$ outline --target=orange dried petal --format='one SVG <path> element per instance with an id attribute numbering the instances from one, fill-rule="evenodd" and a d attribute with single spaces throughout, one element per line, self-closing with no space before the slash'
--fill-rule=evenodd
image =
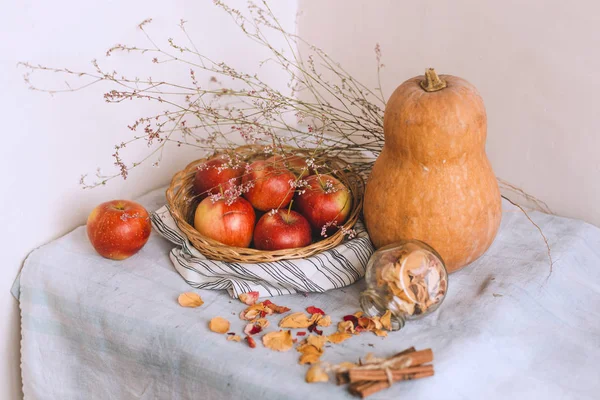
<path id="1" fill-rule="evenodd" d="M 379 317 L 372 317 L 371 320 L 374 324 L 374 330 L 380 330 L 383 328 L 383 324 L 381 322 Z"/>
<path id="2" fill-rule="evenodd" d="M 355 331 L 354 325 L 352 321 L 342 321 L 338 323 L 338 332 L 343 333 L 354 333 Z"/>
<path id="3" fill-rule="evenodd" d="M 290 311 L 290 308 L 283 306 L 279 306 L 270 302 L 266 304 L 265 305 L 265 306 L 274 312 L 279 314 L 284 313 Z"/>
<path id="4" fill-rule="evenodd" d="M 319 364 L 317 364 L 310 367 L 307 372 L 305 379 L 307 383 L 326 382 L 328 382 L 329 378 L 328 374 L 321 368 Z"/>
<path id="5" fill-rule="evenodd" d="M 269 320 L 268 320 L 264 318 L 260 318 L 253 322 L 257 325 L 262 327 L 263 329 L 268 327 L 270 323 Z"/>
<path id="6" fill-rule="evenodd" d="M 381 315 L 380 321 L 382 325 L 383 328 L 390 331 L 392 330 L 391 321 L 391 314 L 390 310 L 386 310 L 386 311 L 382 317 Z"/>
<path id="7" fill-rule="evenodd" d="M 302 312 L 297 312 L 289 315 L 283 318 L 279 323 L 279 327 L 286 328 L 307 328 L 318 318 L 312 318 L 316 316 L 320 318 L 322 316 L 319 314 L 315 314 L 309 319 L 307 315 Z"/>
<path id="8" fill-rule="evenodd" d="M 331 325 L 331 320 L 330 316 L 323 316 L 317 320 L 317 325 L 323 327 L 327 327 Z M 314 315 L 318 315 L 320 314 L 316 314 Z"/>
<path id="9" fill-rule="evenodd" d="M 382 330 L 374 330 L 374 332 L 377 336 L 381 337 L 385 337 L 389 334 L 386 331 Z"/>
<path id="10" fill-rule="evenodd" d="M 303 365 L 306 364 L 313 364 L 319 361 L 321 356 L 324 352 L 319 351 L 313 346 L 307 346 L 305 351 L 303 351 L 299 359 L 299 364 Z"/>
<path id="11" fill-rule="evenodd" d="M 221 317 L 215 317 L 209 321 L 209 329 L 214 332 L 223 334 L 228 332 L 229 331 L 230 323 L 225 319 Z"/>
<path id="12" fill-rule="evenodd" d="M 196 293 L 192 292 L 186 292 L 181 294 L 180 294 L 178 298 L 178 303 L 183 307 L 189 307 L 193 308 L 198 307 L 203 305 L 204 303 L 200 296 Z"/>
<path id="13" fill-rule="evenodd" d="M 299 361 L 300 364 L 312 364 L 318 361 L 320 357 L 323 353 L 323 345 L 327 342 L 325 337 L 311 335 L 305 340 L 296 348 L 301 354 Z"/>
<path id="14" fill-rule="evenodd" d="M 336 344 L 340 343 L 348 339 L 354 335 L 347 333 L 335 332 L 337 333 L 332 334 L 327 337 L 329 341 L 330 342 Z"/>
<path id="15" fill-rule="evenodd" d="M 358 324 L 363 328 L 368 331 L 374 330 L 375 328 L 375 323 L 370 319 L 372 318 L 364 317 L 360 317 L 358 320 Z"/>
<path id="16" fill-rule="evenodd" d="M 228 335 L 227 338 L 228 341 L 232 341 L 239 342 L 241 341 L 241 337 L 237 335 Z"/>
<path id="17" fill-rule="evenodd" d="M 325 336 L 321 336 L 311 335 L 306 338 L 306 343 L 313 346 L 319 350 L 321 351 L 324 345 L 327 341 L 327 337 Z"/>
<path id="18" fill-rule="evenodd" d="M 264 346 L 273 350 L 284 352 L 290 350 L 293 346 L 293 340 L 291 335 L 291 331 L 287 331 L 271 332 L 264 335 L 262 339 Z"/>
<path id="19" fill-rule="evenodd" d="M 364 313 L 361 311 L 359 311 L 353 314 L 353 315 L 358 318 L 362 317 Z"/>

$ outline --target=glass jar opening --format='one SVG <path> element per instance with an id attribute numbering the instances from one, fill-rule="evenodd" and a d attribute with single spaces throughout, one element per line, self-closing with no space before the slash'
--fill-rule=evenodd
<path id="1" fill-rule="evenodd" d="M 381 317 L 388 309 L 391 313 L 391 326 L 393 332 L 399 330 L 405 325 L 405 319 L 401 312 L 395 306 L 393 302 L 388 304 L 385 301 L 381 296 L 371 289 L 368 289 L 361 293 L 359 300 L 361 308 L 366 315 L 370 317 Z"/>

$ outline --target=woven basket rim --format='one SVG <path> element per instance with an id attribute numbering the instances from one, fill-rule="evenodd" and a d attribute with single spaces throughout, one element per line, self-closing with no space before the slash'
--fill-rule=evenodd
<path id="1" fill-rule="evenodd" d="M 344 183 L 351 193 L 353 201 L 352 207 L 346 222 L 334 233 L 305 247 L 270 251 L 229 246 L 200 234 L 180 211 L 179 203 L 188 201 L 195 196 L 191 192 L 190 177 L 197 170 L 196 166 L 215 156 L 211 155 L 191 162 L 182 170 L 174 175 L 169 186 L 166 191 L 167 205 L 170 213 L 178 227 L 196 249 L 209 259 L 231 262 L 256 263 L 309 257 L 335 247 L 344 241 L 345 234 L 341 231 L 352 229 L 358 220 L 362 207 L 364 191 L 364 181 L 360 175 L 349 170 L 340 169 L 337 173 L 330 173 Z M 261 146 L 245 145 L 234 150 L 249 157 L 265 153 Z M 349 165 L 339 158 L 321 155 L 320 158 L 341 167 Z M 307 150 L 286 146 L 289 151 L 297 154 L 307 152 Z"/>

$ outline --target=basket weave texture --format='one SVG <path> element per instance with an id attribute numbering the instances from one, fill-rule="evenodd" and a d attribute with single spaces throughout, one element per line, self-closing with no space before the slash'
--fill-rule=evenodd
<path id="1" fill-rule="evenodd" d="M 206 157 L 193 162 L 174 175 L 166 192 L 167 203 L 171 214 L 180 229 L 196 249 L 205 256 L 210 259 L 228 262 L 245 263 L 262 263 L 281 260 L 305 258 L 335 247 L 345 240 L 345 236 L 341 229 L 330 235 L 305 247 L 273 251 L 265 251 L 249 248 L 243 248 L 228 246 L 205 236 L 199 233 L 193 226 L 194 214 L 200 199 L 194 194 L 193 185 L 195 174 L 199 165 L 206 161 Z M 324 154 L 314 156 L 309 150 L 288 148 L 286 154 L 296 154 L 302 156 L 315 158 L 315 163 L 319 165 L 328 165 L 329 174 L 337 178 L 349 189 L 353 199 L 351 211 L 343 227 L 350 230 L 357 221 L 362 208 L 364 189 L 364 182 L 360 176 L 348 169 L 348 164 L 339 158 L 328 157 Z M 239 147 L 235 151 L 242 156 L 248 162 L 266 158 L 262 147 L 248 145 Z"/>

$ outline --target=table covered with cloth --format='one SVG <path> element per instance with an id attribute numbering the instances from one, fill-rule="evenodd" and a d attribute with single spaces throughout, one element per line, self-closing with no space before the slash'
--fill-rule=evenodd
<path id="1" fill-rule="evenodd" d="M 20 301 L 22 332 L 21 364 L 25 399 L 299 399 L 352 399 L 346 389 L 332 382 L 308 384 L 304 381 L 307 366 L 298 364 L 299 353 L 294 350 L 282 353 L 265 348 L 258 337 L 256 349 L 208 330 L 208 321 L 218 315 L 231 321 L 231 331 L 241 334 L 245 323 L 237 316 L 246 306 L 225 291 L 192 289 L 175 270 L 168 256 L 173 245 L 155 232 L 141 252 L 124 261 L 109 261 L 97 255 L 87 239 L 85 227 L 80 228 L 30 253 L 12 291 Z M 530 215 L 547 236 L 555 263 L 551 272 L 546 248 L 538 230 L 513 206 L 505 202 L 502 224 L 496 240 L 486 254 L 470 266 L 450 276 L 447 299 L 435 313 L 421 320 L 408 322 L 404 328 L 383 338 L 367 332 L 326 348 L 321 361 L 332 363 L 355 361 L 371 352 L 384 358 L 413 345 L 418 349 L 433 348 L 435 372 L 434 377 L 396 384 L 370 398 L 443 399 L 600 399 L 600 229 L 583 222 L 534 212 Z M 323 334 L 333 333 L 340 318 L 359 310 L 358 295 L 364 288 L 364 279 L 353 285 L 323 293 L 283 295 L 271 300 L 299 312 L 312 305 L 324 309 L 334 322 Z M 205 303 L 199 308 L 182 308 L 177 302 L 178 294 L 189 291 L 199 292 Z M 149 210 L 157 209 L 165 203 L 163 188 L 138 199 Z M 277 330 L 278 317 L 273 315 L 267 331 Z"/>

